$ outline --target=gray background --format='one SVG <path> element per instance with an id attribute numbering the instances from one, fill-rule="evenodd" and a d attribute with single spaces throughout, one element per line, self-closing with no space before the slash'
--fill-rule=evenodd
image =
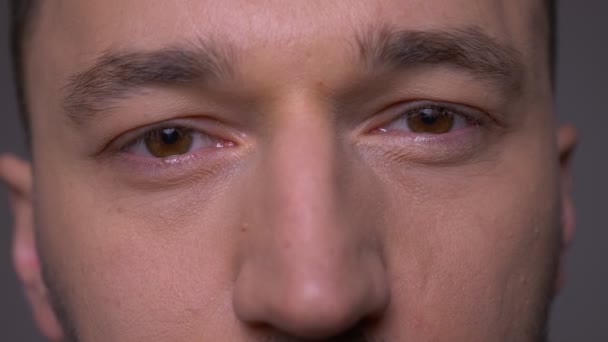
<path id="1" fill-rule="evenodd" d="M 552 341 L 595 342 L 608 342 L 608 272 L 605 261 L 608 257 L 608 218 L 605 198 L 608 193 L 608 142 L 608 104 L 602 101 L 608 101 L 608 0 L 561 0 L 559 22 L 560 46 L 559 50 L 558 99 L 558 115 L 561 120 L 575 123 L 580 130 L 582 141 L 576 155 L 574 173 L 578 224 L 575 243 L 571 252 L 568 264 L 568 284 L 554 306 L 551 328 Z M 43 341 L 37 334 L 10 264 L 11 220 L 5 188 L 0 187 L 0 341 L 13 342 Z M 25 148 L 15 108 L 7 42 L 7 0 L 0 1 L 0 152 L 13 151 L 25 156 Z"/>

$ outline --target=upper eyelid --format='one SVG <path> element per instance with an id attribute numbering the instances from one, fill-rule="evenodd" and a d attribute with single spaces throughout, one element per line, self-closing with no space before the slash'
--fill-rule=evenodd
<path id="1" fill-rule="evenodd" d="M 506 116 L 499 112 L 484 109 L 478 106 L 454 101 L 445 101 L 434 99 L 426 99 L 422 98 L 397 102 L 385 107 L 367 120 L 363 124 L 357 134 L 370 134 L 374 135 L 378 130 L 385 129 L 399 120 L 404 118 L 407 114 L 413 110 L 427 106 L 433 106 L 449 108 L 450 110 L 461 114 L 459 115 L 469 122 L 470 126 L 481 127 L 501 135 L 510 131 L 511 125 Z"/>
<path id="2" fill-rule="evenodd" d="M 395 105 L 394 109 L 388 109 L 391 113 L 391 119 L 383 124 L 386 125 L 401 119 L 414 111 L 426 108 L 444 108 L 467 119 L 477 123 L 483 123 L 489 120 L 495 121 L 490 115 L 479 109 L 466 105 L 437 101 L 430 101 L 421 100 L 417 101 L 409 101 L 405 103 Z"/>
<path id="3" fill-rule="evenodd" d="M 169 128 L 175 128 L 182 129 L 186 132 L 191 134 L 192 133 L 197 133 L 206 135 L 212 138 L 212 135 L 202 132 L 198 130 L 183 126 L 176 125 L 172 125 L 162 126 L 162 125 L 156 128 L 152 128 L 145 130 L 140 134 L 136 134 L 135 138 L 132 139 L 123 144 L 119 144 L 119 150 L 125 150 L 134 146 L 137 144 L 142 143 L 147 136 L 149 134 L 155 131 L 158 131 Z"/>
<path id="4" fill-rule="evenodd" d="M 207 118 L 201 119 L 189 117 L 170 119 L 140 126 L 126 131 L 109 140 L 98 153 L 101 154 L 108 150 L 121 150 L 136 143 L 144 137 L 147 133 L 165 128 L 182 128 L 192 132 L 205 135 L 222 140 L 233 140 L 224 137 L 220 134 L 215 134 L 205 127 L 209 128 L 210 124 L 222 123 L 214 119 Z M 496 121 L 493 116 L 480 109 L 473 106 L 446 101 L 420 99 L 422 100 L 411 100 L 391 105 L 380 111 L 380 116 L 387 118 L 380 125 L 375 125 L 376 127 L 388 124 L 417 109 L 432 107 L 437 108 L 445 108 L 468 119 L 481 122 L 488 120 Z M 383 112 L 389 115 L 382 115 Z M 202 125 L 200 122 L 206 122 Z"/>
<path id="5" fill-rule="evenodd" d="M 469 107 L 462 105 L 452 104 L 440 102 L 423 102 L 419 105 L 415 105 L 403 111 L 405 114 L 417 110 L 429 108 L 434 109 L 445 109 L 456 114 L 460 114 L 469 116 L 473 115 L 468 112 L 475 112 L 473 114 L 477 115 L 479 111 Z"/>
<path id="6" fill-rule="evenodd" d="M 485 110 L 478 106 L 452 101 L 445 101 L 433 99 L 418 98 L 420 99 L 410 99 L 399 101 L 395 101 L 380 108 L 373 112 L 374 114 L 368 116 L 359 127 L 356 134 L 366 134 L 371 133 L 386 126 L 403 117 L 413 110 L 430 106 L 449 108 L 450 110 L 461 114 L 467 118 L 470 118 L 482 125 L 487 124 L 501 129 L 506 127 L 506 122 L 500 119 L 500 115 Z"/>
<path id="7" fill-rule="evenodd" d="M 223 139 L 203 128 L 204 124 L 196 124 L 197 119 L 174 119 L 172 120 L 166 120 L 155 123 L 140 126 L 127 131 L 120 134 L 106 143 L 98 154 L 102 154 L 106 152 L 115 152 L 123 150 L 139 142 L 150 132 L 167 128 L 181 128 L 193 132 L 215 138 Z"/>

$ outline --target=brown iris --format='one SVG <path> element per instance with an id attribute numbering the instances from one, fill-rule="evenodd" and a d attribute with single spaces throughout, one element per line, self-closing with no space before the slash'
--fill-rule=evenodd
<path id="1" fill-rule="evenodd" d="M 160 129 L 149 132 L 144 138 L 144 142 L 148 151 L 155 157 L 161 158 L 188 153 L 192 145 L 193 139 L 191 131 L 180 128 L 163 128 L 165 129 Z"/>
<path id="2" fill-rule="evenodd" d="M 455 115 L 445 108 L 426 107 L 415 110 L 407 115 L 407 122 L 410 130 L 415 133 L 438 134 L 442 134 L 450 132 L 455 123 Z"/>

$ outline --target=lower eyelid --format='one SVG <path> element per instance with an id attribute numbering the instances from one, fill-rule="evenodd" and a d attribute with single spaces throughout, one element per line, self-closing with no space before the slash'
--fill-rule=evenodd
<path id="1" fill-rule="evenodd" d="M 485 136 L 482 128 L 475 126 L 469 126 L 444 134 L 421 134 L 406 132 L 388 132 L 385 134 L 373 134 L 361 141 L 360 145 L 366 151 L 374 151 L 372 155 L 385 157 L 392 156 L 388 159 L 397 160 L 411 164 L 439 164 L 450 163 L 468 160 L 484 149 L 487 145 Z"/>
<path id="2" fill-rule="evenodd" d="M 146 190 L 162 191 L 164 189 L 186 185 L 207 182 L 210 178 L 223 175 L 228 168 L 235 167 L 242 158 L 242 151 L 231 149 L 222 153 L 217 149 L 201 149 L 192 153 L 163 159 L 146 157 L 125 153 L 116 154 L 104 161 L 113 178 L 119 178 L 121 183 L 134 188 L 140 188 Z"/>
<path id="3" fill-rule="evenodd" d="M 449 132 L 440 134 L 424 133 L 418 133 L 409 131 L 394 129 L 383 130 L 377 129 L 371 134 L 380 136 L 384 135 L 391 136 L 394 138 L 403 139 L 403 141 L 408 141 L 417 143 L 432 142 L 443 144 L 449 144 L 455 139 L 465 139 L 473 134 L 481 133 L 481 126 L 474 124 L 469 124 L 460 128 L 456 128 Z"/>

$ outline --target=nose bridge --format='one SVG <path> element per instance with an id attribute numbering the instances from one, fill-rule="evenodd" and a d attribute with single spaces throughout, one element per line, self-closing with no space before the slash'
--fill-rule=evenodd
<path id="1" fill-rule="evenodd" d="M 255 193 L 248 204 L 256 208 L 253 216 L 255 235 L 247 239 L 243 263 L 236 284 L 235 309 L 240 318 L 248 322 L 265 323 L 285 332 L 303 337 L 315 338 L 332 336 L 351 326 L 386 304 L 387 294 L 383 265 L 380 255 L 369 244 L 369 224 L 374 219 L 360 213 L 352 215 L 351 210 L 360 210 L 362 198 L 354 199 L 351 185 L 355 168 L 351 167 L 352 159 L 327 114 L 307 106 L 296 106 L 297 111 L 282 111 L 282 120 L 274 128 L 274 133 L 263 149 L 255 177 Z"/>
<path id="2" fill-rule="evenodd" d="M 337 171 L 340 162 L 338 142 L 334 129 L 330 127 L 329 120 L 323 120 L 312 114 L 306 115 L 294 112 L 290 119 L 285 121 L 272 141 L 263 167 L 269 176 L 263 188 L 273 212 L 266 216 L 268 225 L 276 236 L 287 242 L 296 240 L 304 250 L 307 243 L 314 243 L 319 250 L 321 242 L 331 243 L 330 237 L 340 223 L 338 201 L 341 186 Z M 297 246 L 291 246 L 295 253 Z M 307 110 L 314 111 L 314 107 Z"/>

